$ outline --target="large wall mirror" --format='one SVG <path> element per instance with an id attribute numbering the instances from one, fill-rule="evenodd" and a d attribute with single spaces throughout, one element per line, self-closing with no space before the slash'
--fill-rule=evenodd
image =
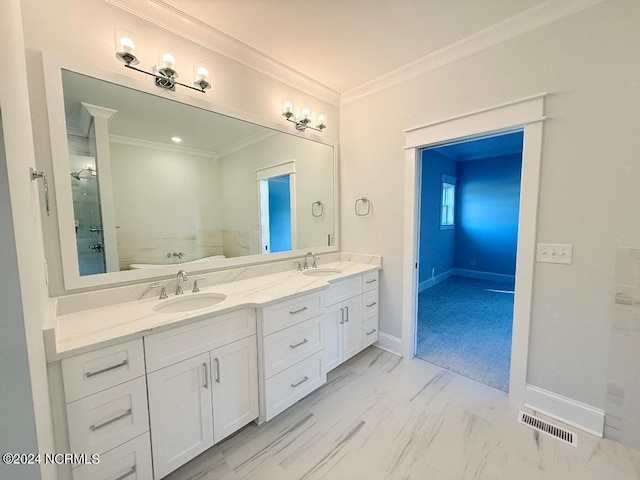
<path id="1" fill-rule="evenodd" d="M 188 270 L 204 270 L 296 255 L 308 251 L 335 251 L 336 164 L 334 146 L 212 111 L 201 101 L 185 97 L 178 101 L 149 89 L 140 89 L 136 81 L 110 73 L 99 74 L 45 60 L 45 74 L 57 80 L 48 83 L 47 90 L 64 281 L 66 290 L 170 274 L 179 265 Z M 58 117 L 64 111 L 64 123 Z"/>

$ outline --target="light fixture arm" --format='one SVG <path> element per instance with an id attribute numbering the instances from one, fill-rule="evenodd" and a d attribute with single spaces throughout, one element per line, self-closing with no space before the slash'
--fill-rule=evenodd
<path id="1" fill-rule="evenodd" d="M 159 74 L 148 72 L 133 66 L 131 64 L 125 63 L 124 65 L 125 67 L 147 75 L 151 76 L 155 78 L 156 85 L 166 89 L 175 90 L 175 85 L 179 85 L 202 93 L 206 93 L 206 89 L 209 83 L 202 81 L 208 84 L 201 88 L 194 87 L 178 82 L 171 77 L 164 76 Z"/>
<path id="2" fill-rule="evenodd" d="M 308 124 L 312 121 L 309 118 L 297 119 L 293 113 L 289 111 L 290 112 L 283 112 L 282 114 L 286 120 L 295 124 L 296 130 L 303 132 L 307 129 L 311 129 L 315 131 L 322 132 L 326 126 L 323 122 L 314 127 Z"/>

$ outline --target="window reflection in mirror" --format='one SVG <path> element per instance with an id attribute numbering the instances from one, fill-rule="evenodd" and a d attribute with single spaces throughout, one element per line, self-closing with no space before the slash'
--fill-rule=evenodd
<path id="1" fill-rule="evenodd" d="M 80 276 L 92 274 L 260 254 L 270 252 L 326 247 L 334 229 L 334 169 L 333 147 L 100 80 L 62 69 L 67 135 L 69 180 L 72 192 L 76 245 Z M 277 170 L 282 165 L 295 165 L 295 172 L 277 174 L 267 183 L 272 191 L 267 207 L 270 224 L 265 218 L 258 172 Z M 313 204 L 319 200 L 326 206 L 322 216 L 313 215 Z"/>

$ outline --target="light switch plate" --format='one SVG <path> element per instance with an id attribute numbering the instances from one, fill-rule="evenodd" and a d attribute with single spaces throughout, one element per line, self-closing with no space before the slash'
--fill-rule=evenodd
<path id="1" fill-rule="evenodd" d="M 546 263 L 572 264 L 573 245 L 567 244 L 538 244 L 537 246 L 536 261 Z"/>

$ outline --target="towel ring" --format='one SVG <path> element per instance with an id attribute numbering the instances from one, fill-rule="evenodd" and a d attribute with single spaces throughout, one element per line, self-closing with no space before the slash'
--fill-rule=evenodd
<path id="1" fill-rule="evenodd" d="M 355 214 L 358 216 L 367 216 L 370 214 L 371 208 L 371 202 L 366 196 L 361 198 L 356 199 L 355 204 Z M 366 210 L 363 211 L 361 207 L 366 206 Z"/>
<path id="2" fill-rule="evenodd" d="M 324 207 L 323 203 L 319 200 L 313 203 L 312 204 L 312 216 L 315 217 L 322 217 L 324 214 Z"/>

